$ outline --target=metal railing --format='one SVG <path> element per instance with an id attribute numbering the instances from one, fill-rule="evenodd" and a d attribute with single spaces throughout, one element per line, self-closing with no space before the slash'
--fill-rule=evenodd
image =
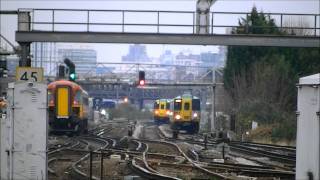
<path id="1" fill-rule="evenodd" d="M 210 16 L 209 25 L 197 25 L 197 16 L 195 11 L 153 11 L 131 10 L 89 10 L 67 9 L 19 9 L 19 12 L 30 12 L 31 22 L 20 21 L 18 24 L 30 23 L 31 31 L 48 31 L 55 32 L 59 31 L 72 32 L 105 32 L 128 33 L 154 33 L 191 34 L 195 34 L 198 27 L 203 27 L 208 29 L 208 34 L 229 34 L 234 28 L 244 28 L 243 34 L 248 34 L 252 28 L 257 29 L 267 29 L 274 28 L 281 32 L 287 32 L 276 35 L 283 35 L 320 36 L 320 14 L 303 14 L 281 13 L 263 13 L 265 16 L 273 19 L 277 27 L 263 26 L 253 26 L 249 24 L 240 27 L 238 23 L 240 18 L 247 19 L 251 13 L 243 12 L 210 12 Z"/>

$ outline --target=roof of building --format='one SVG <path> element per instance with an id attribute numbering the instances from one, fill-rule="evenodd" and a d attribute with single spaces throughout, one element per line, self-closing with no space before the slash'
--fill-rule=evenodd
<path id="1" fill-rule="evenodd" d="M 320 73 L 316 74 L 300 78 L 299 80 L 299 84 L 302 85 L 320 85 Z"/>

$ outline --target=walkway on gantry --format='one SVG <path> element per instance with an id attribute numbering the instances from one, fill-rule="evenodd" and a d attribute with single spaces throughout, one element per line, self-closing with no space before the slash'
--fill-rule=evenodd
<path id="1" fill-rule="evenodd" d="M 178 44 L 201 45 L 229 45 L 252 46 L 272 46 L 295 47 L 320 47 L 320 14 L 296 14 L 274 13 L 264 13 L 275 20 L 279 30 L 293 33 L 292 35 L 244 34 L 231 34 L 231 30 L 235 28 L 239 28 L 238 23 L 239 19 L 248 17 L 251 13 L 231 12 L 211 12 L 206 26 L 207 32 L 201 35 L 197 29 L 204 27 L 197 22 L 196 12 L 190 11 L 141 11 L 119 10 L 85 10 L 63 9 L 29 9 L 17 11 L 19 15 L 18 30 L 16 33 L 16 41 L 20 43 L 41 42 L 68 42 L 91 43 L 132 43 L 155 44 Z M 308 23 L 300 23 L 302 26 L 288 26 L 288 21 L 296 20 L 304 20 Z M 244 31 L 250 28 L 249 24 L 244 27 Z M 271 27 L 264 27 L 255 27 L 256 28 L 266 29 Z M 304 24 L 310 24 L 312 27 L 305 27 Z M 305 35 L 293 35 L 301 32 Z"/>

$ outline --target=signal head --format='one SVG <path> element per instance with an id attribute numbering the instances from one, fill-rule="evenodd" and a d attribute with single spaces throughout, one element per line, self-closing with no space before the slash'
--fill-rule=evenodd
<path id="1" fill-rule="evenodd" d="M 69 79 L 73 81 L 76 79 L 76 74 L 75 73 L 71 73 L 70 75 L 69 73 Z"/>
<path id="2" fill-rule="evenodd" d="M 145 84 L 145 80 L 140 80 L 139 83 L 140 86 L 144 86 Z"/>

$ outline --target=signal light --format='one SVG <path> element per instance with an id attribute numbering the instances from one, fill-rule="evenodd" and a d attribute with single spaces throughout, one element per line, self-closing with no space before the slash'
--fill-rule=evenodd
<path id="1" fill-rule="evenodd" d="M 75 64 L 70 60 L 66 58 L 65 60 L 64 58 L 64 62 L 67 66 L 69 70 L 68 73 L 69 71 L 69 80 L 71 81 L 75 81 L 76 77 Z"/>
<path id="2" fill-rule="evenodd" d="M 75 81 L 76 77 L 76 74 L 75 73 L 71 73 L 70 75 L 69 73 L 69 78 L 71 81 Z"/>
<path id="3" fill-rule="evenodd" d="M 139 84 L 140 86 L 144 86 L 145 84 L 145 72 L 143 71 L 139 71 Z"/>
<path id="4" fill-rule="evenodd" d="M 145 81 L 144 80 L 140 80 L 139 83 L 140 86 L 144 86 L 145 85 Z"/>

